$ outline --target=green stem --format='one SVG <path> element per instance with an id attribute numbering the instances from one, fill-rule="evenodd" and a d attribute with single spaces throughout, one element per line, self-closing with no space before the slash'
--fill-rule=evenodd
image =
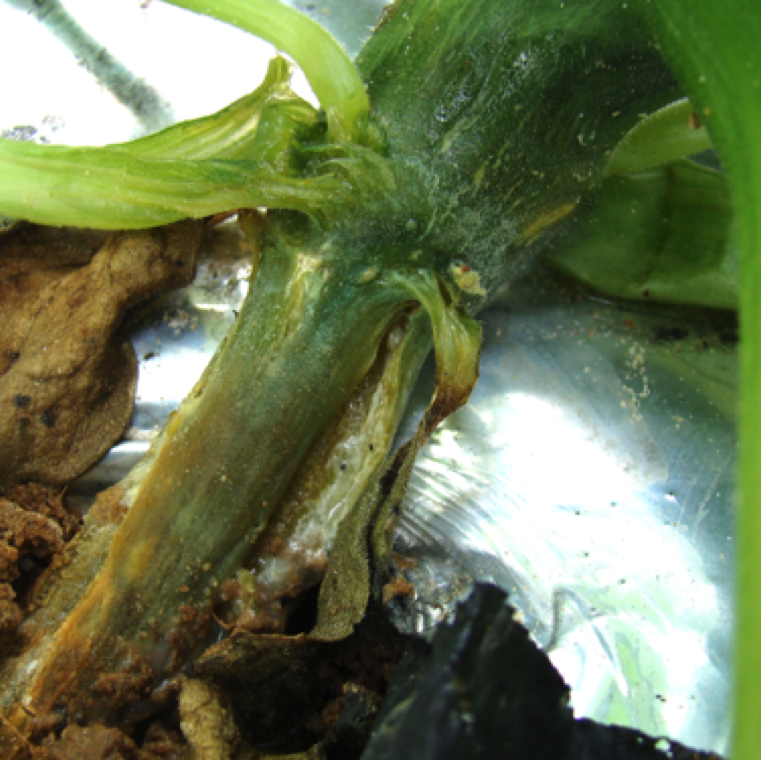
<path id="1" fill-rule="evenodd" d="M 232 578 L 250 562 L 256 542 L 277 506 L 291 494 L 295 476 L 324 431 L 332 424 L 376 360 L 382 339 L 412 299 L 402 289 L 363 276 L 367 267 L 342 256 L 329 237 L 291 237 L 282 231 L 270 245 L 234 329 L 215 357 L 214 362 L 167 427 L 135 491 L 129 513 L 114 537 L 103 568 L 55 637 L 25 694 L 24 707 L 44 715 L 64 698 L 72 715 L 114 719 L 116 715 L 103 681 L 111 674 L 129 673 L 136 662 L 151 686 L 175 672 L 202 639 L 219 594 L 219 583 Z M 373 457 L 382 459 L 390 446 L 403 401 L 417 371 L 393 370 L 406 386 L 383 396 L 390 410 L 385 424 L 375 418 L 378 448 Z M 424 339 L 415 353 L 417 367 L 428 346 Z M 348 489 L 354 475 L 337 468 Z"/>

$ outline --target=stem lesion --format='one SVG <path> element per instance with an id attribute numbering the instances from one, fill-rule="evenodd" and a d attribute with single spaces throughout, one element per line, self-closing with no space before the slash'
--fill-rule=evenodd
<path id="1" fill-rule="evenodd" d="M 406 330 L 404 315 L 412 300 L 408 292 L 378 280 L 361 282 L 365 265 L 349 256 L 326 256 L 325 234 L 312 225 L 306 234 L 274 236 L 235 327 L 202 380 L 202 392 L 191 394 L 171 420 L 140 470 L 122 490 L 131 502 L 126 517 L 114 534 L 101 569 L 41 655 L 10 716 L 20 727 L 26 723 L 26 708 L 43 715 L 65 702 L 71 714 L 87 719 L 125 720 L 143 714 L 145 705 L 115 703 L 113 684 L 143 678 L 142 691 L 176 674 L 186 658 L 203 645 L 216 609 L 234 580 L 250 586 L 241 572 L 259 568 L 261 589 L 273 604 L 319 578 L 339 514 L 350 510 L 388 453 L 404 404 L 429 345 L 426 329 Z M 278 548 L 313 551 L 317 565 L 288 588 L 275 588 Z M 17 674 L 30 664 L 23 660 L 15 665 Z M 365 450 L 363 457 L 351 454 L 356 445 Z M 301 242 L 294 248 L 286 240 Z"/>
<path id="2" fill-rule="evenodd" d="M 341 412 L 324 430 L 302 464 L 280 504 L 257 541 L 252 556 L 226 587 L 218 613 L 228 626 L 253 630 L 283 630 L 290 602 L 321 580 L 330 559 L 332 546 L 342 522 L 359 501 L 386 459 L 415 377 L 430 347 L 430 327 L 422 315 L 407 311 L 392 323 L 381 342 L 373 365 L 350 396 Z"/>
<path id="3" fill-rule="evenodd" d="M 392 467 L 399 499 L 416 454 L 438 422 L 466 400 L 476 379 L 480 328 L 458 308 L 436 276 L 424 270 L 385 270 L 383 275 L 366 278 L 367 260 L 334 251 L 335 239 L 315 225 L 295 225 L 284 216 L 279 233 L 268 239 L 261 265 L 236 324 L 195 390 L 183 403 L 141 465 L 123 483 L 119 494 L 130 510 L 113 534 L 100 570 L 44 648 L 21 658 L 9 673 L 18 685 L 5 695 L 11 721 L 23 731 L 30 713 L 45 715 L 63 705 L 78 720 L 130 723 L 142 719 L 152 709 L 144 694 L 177 675 L 185 662 L 210 644 L 215 622 L 226 628 L 282 630 L 290 601 L 324 577 L 339 531 L 356 521 L 358 537 L 367 533 L 363 522 L 384 506 L 374 496 L 388 466 Z M 418 373 L 433 341 L 437 352 L 437 393 L 416 437 L 396 464 L 390 454 L 397 426 Z M 361 619 L 368 589 L 366 577 L 349 590 L 359 601 L 352 621 Z"/>

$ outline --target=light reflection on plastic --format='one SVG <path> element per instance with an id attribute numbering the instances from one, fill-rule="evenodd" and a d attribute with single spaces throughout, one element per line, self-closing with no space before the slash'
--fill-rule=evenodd
<path id="1" fill-rule="evenodd" d="M 210 360 L 212 354 L 193 351 L 171 353 L 148 363 L 142 363 L 140 367 L 139 388 L 140 402 L 147 404 L 151 403 L 177 405 L 190 392 Z M 171 396 L 166 394 L 171 388 Z"/>
<path id="2" fill-rule="evenodd" d="M 201 303 L 195 302 L 194 307 L 203 311 L 213 311 L 222 313 L 226 313 L 230 311 L 232 307 L 228 304 L 210 303 Z"/>
<path id="3" fill-rule="evenodd" d="M 622 468 L 619 452 L 607 452 L 601 449 L 599 441 L 592 437 L 559 407 L 541 398 L 521 393 L 510 393 L 499 413 L 500 423 L 513 441 L 507 455 L 511 477 L 518 476 L 525 485 L 527 498 L 547 503 L 559 503 L 580 502 L 586 506 L 604 501 L 608 504 L 611 493 L 630 492 L 636 485 L 633 477 Z"/>
<path id="4" fill-rule="evenodd" d="M 512 603 L 521 606 L 527 599 L 540 618 L 550 656 L 573 690 L 576 713 L 608 722 L 649 726 L 651 731 L 678 734 L 682 726 L 695 720 L 697 704 L 691 695 L 709 679 L 715 678 L 719 694 L 724 680 L 707 658 L 707 633 L 721 623 L 718 590 L 706 579 L 699 553 L 689 536 L 664 523 L 660 510 L 657 467 L 649 473 L 632 465 L 624 442 L 600 434 L 592 416 L 581 417 L 557 399 L 517 392 L 474 399 L 472 405 L 449 420 L 423 455 L 417 470 L 424 479 L 414 496 L 423 500 L 435 526 L 428 524 L 476 558 L 486 553 L 501 562 L 500 583 L 512 593 Z M 473 441 L 484 441 L 483 450 Z"/>
<path id="5" fill-rule="evenodd" d="M 36 127 L 47 140 L 75 145 L 91 144 L 128 139 L 138 126 L 136 120 L 110 93 L 99 87 L 92 76 L 77 64 L 71 52 L 38 22 L 24 11 L 0 4 L 0 71 L 4 72 L 0 105 L 0 132 L 14 127 L 30 125 Z M 76 129 L 67 128 L 69 122 L 75 122 Z M 52 126 L 46 129 L 45 121 Z"/>
<path id="6" fill-rule="evenodd" d="M 176 121 L 199 117 L 216 111 L 255 89 L 262 82 L 268 63 L 276 52 L 271 45 L 228 24 L 163 3 L 139 3 L 132 0 L 64 0 L 66 10 L 78 25 L 134 75 L 156 90 L 170 105 Z M 4 78 L 0 117 L 0 130 L 23 125 L 41 126 L 46 118 L 62 123 L 62 128 L 42 134 L 52 142 L 74 145 L 99 145 L 127 140 L 145 131 L 133 114 L 76 61 L 76 51 L 70 50 L 30 14 L 23 9 L 7 8 L 0 2 L 0 70 L 15 74 Z M 295 68 L 291 88 L 311 104 L 318 103 L 302 71 Z"/>

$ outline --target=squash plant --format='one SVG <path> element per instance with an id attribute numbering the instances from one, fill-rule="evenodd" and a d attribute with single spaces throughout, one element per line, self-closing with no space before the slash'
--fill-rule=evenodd
<path id="1" fill-rule="evenodd" d="M 276 58 L 260 88 L 220 112 L 129 143 L 89 149 L 0 141 L 0 214 L 44 224 L 119 229 L 152 227 L 239 209 L 257 261 L 249 293 L 236 323 L 195 388 L 118 492 L 119 505 L 130 508 L 123 520 L 90 516 L 73 563 L 54 584 L 38 641 L 6 673 L 2 705 L 16 731 L 28 732 L 30 716 L 63 710 L 73 720 L 137 721 L 150 706 L 139 704 L 123 715 L 101 677 L 131 675 L 156 688 L 205 647 L 213 614 L 233 625 L 274 613 L 267 603 L 277 585 L 304 588 L 324 574 L 317 631 L 324 640 L 341 638 L 360 620 L 370 591 L 367 563 L 383 564 L 385 532 L 370 528 L 393 523 L 416 452 L 441 419 L 465 402 L 477 378 L 480 328 L 473 316 L 551 242 L 558 248 L 584 220 L 607 175 L 616 175 L 627 193 L 631 174 L 677 162 L 709 144 L 691 117 L 705 123 L 726 167 L 742 264 L 743 386 L 736 758 L 750 759 L 761 744 L 761 691 L 754 676 L 761 664 L 761 616 L 752 603 L 761 591 L 761 569 L 754 566 L 751 547 L 761 525 L 754 464 L 761 459 L 758 291 L 761 287 L 760 181 L 761 159 L 761 12 L 748 0 L 719 4 L 704 0 L 583 0 L 399 0 L 388 7 L 354 65 L 321 27 L 276 0 L 174 0 L 176 4 L 239 26 L 273 43 L 301 66 L 321 104 L 318 111 L 289 91 L 289 64 Z M 413 440 L 394 455 L 390 449 L 405 401 L 432 344 L 437 364 L 435 396 Z M 720 200 L 728 192 L 721 174 L 668 169 L 676 187 L 704 186 Z M 688 94 L 675 128 L 661 110 Z M 232 605 L 222 594 L 232 583 L 239 589 Z M 681 270 L 670 270 L 676 294 Z"/>

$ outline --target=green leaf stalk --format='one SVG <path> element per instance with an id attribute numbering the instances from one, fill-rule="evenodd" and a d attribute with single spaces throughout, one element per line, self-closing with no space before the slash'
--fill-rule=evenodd
<path id="1" fill-rule="evenodd" d="M 741 273 L 741 388 L 740 437 L 741 444 L 740 499 L 737 523 L 738 557 L 735 677 L 735 723 L 732 754 L 733 760 L 750 760 L 758 756 L 761 745 L 761 658 L 761 565 L 757 559 L 761 530 L 761 350 L 761 52 L 757 44 L 761 30 L 761 14 L 756 4 L 747 0 L 737 0 L 722 6 L 709 2 L 686 3 L 679 0 L 641 1 L 664 49 L 712 137 L 725 168 L 733 204 Z"/>

